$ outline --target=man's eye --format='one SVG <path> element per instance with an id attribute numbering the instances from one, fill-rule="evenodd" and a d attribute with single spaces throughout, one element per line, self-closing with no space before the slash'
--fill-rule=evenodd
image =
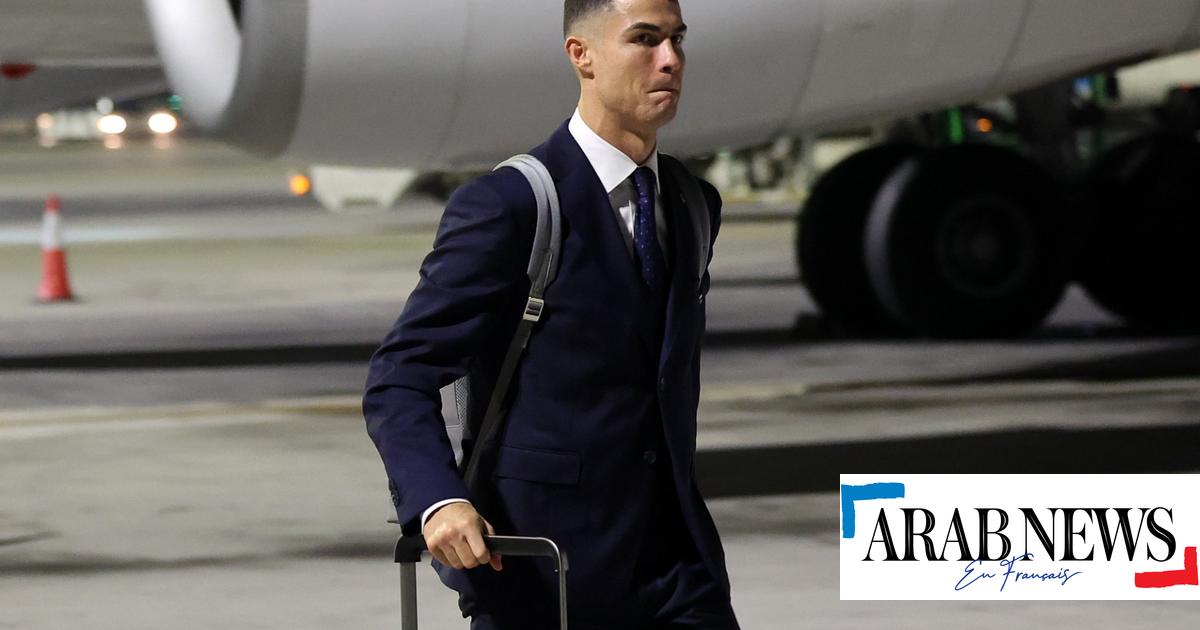
<path id="1" fill-rule="evenodd" d="M 672 42 L 673 40 L 674 44 L 679 45 L 683 43 L 684 39 L 684 35 L 680 34 L 678 35 L 674 35 L 672 38 Z"/>
<path id="2" fill-rule="evenodd" d="M 652 37 L 648 34 L 643 33 L 635 37 L 635 42 L 642 44 L 654 44 Z"/>

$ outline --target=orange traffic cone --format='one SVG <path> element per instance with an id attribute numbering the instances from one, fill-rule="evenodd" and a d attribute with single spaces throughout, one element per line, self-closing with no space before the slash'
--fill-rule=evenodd
<path id="1" fill-rule="evenodd" d="M 65 253 L 61 246 L 61 227 L 60 200 L 57 195 L 49 195 L 46 200 L 43 217 L 42 248 L 43 276 L 38 291 L 38 300 L 42 302 L 64 301 L 73 299 L 68 280 Z"/>

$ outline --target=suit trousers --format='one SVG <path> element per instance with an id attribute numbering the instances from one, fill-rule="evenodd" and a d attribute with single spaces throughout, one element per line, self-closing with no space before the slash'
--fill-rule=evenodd
<path id="1" fill-rule="evenodd" d="M 683 520 L 666 450 L 663 449 L 655 464 L 659 499 L 655 503 L 655 510 L 648 524 L 647 546 L 640 551 L 634 584 L 644 630 L 658 630 L 700 628 L 715 630 L 738 630 L 739 626 L 727 596 L 712 577 L 700 556 Z"/>
<path id="2" fill-rule="evenodd" d="M 647 534 L 643 548 L 637 551 L 638 559 L 632 588 L 635 598 L 631 604 L 637 607 L 638 626 L 619 630 L 672 630 L 693 629 L 716 630 L 740 630 L 729 600 L 701 559 L 683 521 L 666 451 L 662 448 L 662 455 L 657 457 L 654 476 L 657 496 L 653 513 L 647 523 Z M 539 630 L 557 628 L 556 621 L 552 625 L 547 616 L 540 616 L 535 620 L 523 614 L 530 610 L 478 611 L 472 617 L 471 630 Z M 572 617 L 570 623 L 571 630 L 618 630 Z M 541 611 L 545 615 L 552 611 L 548 608 Z"/>

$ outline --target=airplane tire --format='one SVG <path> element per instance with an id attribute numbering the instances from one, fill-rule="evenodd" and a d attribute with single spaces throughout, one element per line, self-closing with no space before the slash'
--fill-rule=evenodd
<path id="1" fill-rule="evenodd" d="M 1113 147 L 1097 161 L 1086 181 L 1093 231 L 1080 269 L 1081 283 L 1097 302 L 1125 319 L 1132 326 L 1153 330 L 1195 330 L 1200 328 L 1200 254 L 1194 243 L 1200 233 L 1200 188 L 1195 179 L 1200 170 L 1200 144 L 1190 138 L 1154 132 Z"/>
<path id="2" fill-rule="evenodd" d="M 1007 337 L 1026 333 L 1039 324 L 1063 296 L 1072 258 L 1067 248 L 1068 215 L 1056 185 L 1039 166 L 1006 149 L 985 145 L 960 145 L 934 150 L 908 159 L 888 177 L 875 199 L 866 227 L 865 265 L 875 296 L 893 318 L 904 323 L 910 332 L 923 336 L 955 338 Z"/>
<path id="3" fill-rule="evenodd" d="M 866 219 L 877 190 L 895 167 L 918 150 L 915 146 L 904 144 L 884 144 L 865 149 L 840 162 L 821 177 L 812 190 L 797 221 L 796 255 L 804 284 L 828 323 L 848 334 L 891 335 L 901 332 L 899 326 L 887 313 L 872 292 L 864 264 L 863 237 Z"/>

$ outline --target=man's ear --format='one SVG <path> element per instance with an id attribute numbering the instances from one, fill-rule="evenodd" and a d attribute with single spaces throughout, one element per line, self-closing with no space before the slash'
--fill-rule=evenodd
<path id="1" fill-rule="evenodd" d="M 585 38 L 575 35 L 571 35 L 566 38 L 564 42 L 564 50 L 569 60 L 578 73 L 585 78 L 594 78 L 591 70 L 592 58 L 592 51 L 590 46 Z"/>

